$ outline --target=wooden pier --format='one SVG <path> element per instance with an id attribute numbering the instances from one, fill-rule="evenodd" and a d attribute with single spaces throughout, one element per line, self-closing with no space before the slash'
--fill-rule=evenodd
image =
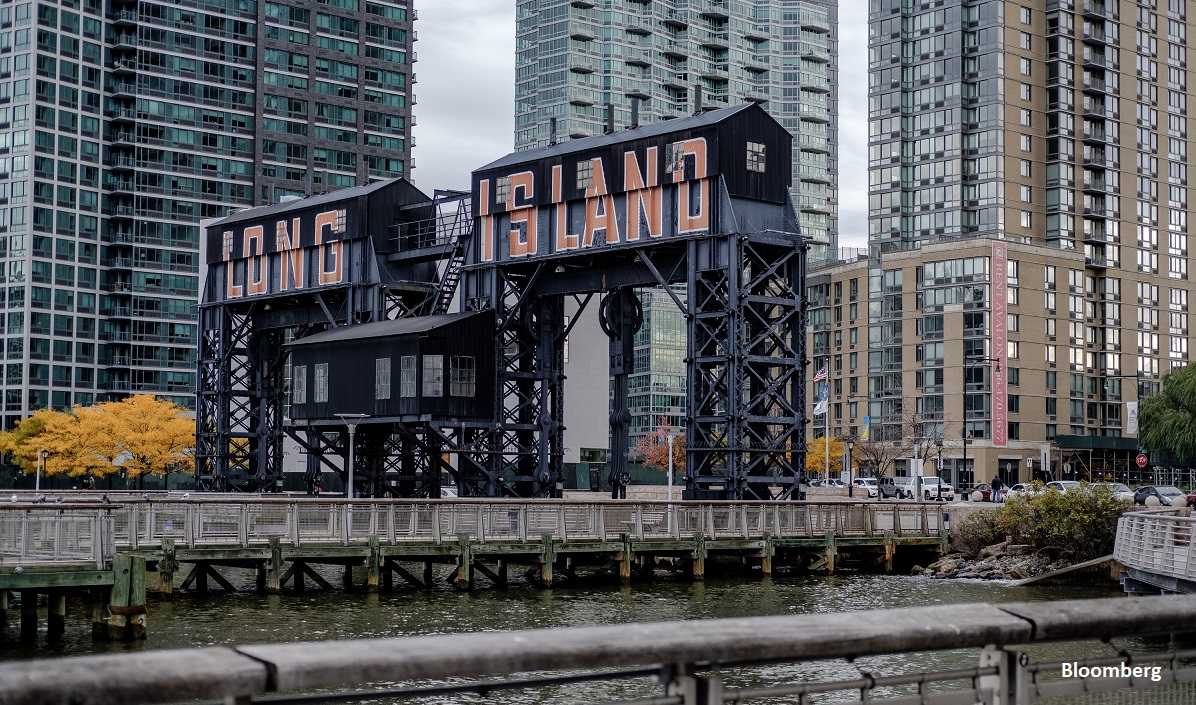
<path id="1" fill-rule="evenodd" d="M 303 593 L 308 587 L 334 588 L 313 566 L 332 565 L 343 571 L 342 587 L 371 592 L 403 585 L 429 590 L 439 578 L 436 566 L 451 566 L 447 577 L 461 591 L 485 584 L 505 587 L 513 571 L 544 587 L 581 577 L 608 574 L 627 584 L 650 578 L 659 570 L 683 573 L 700 581 L 712 567 L 757 571 L 766 576 L 781 566 L 833 574 L 845 559 L 872 570 L 892 572 L 898 559 L 910 563 L 943 553 L 948 539 L 940 505 L 887 502 L 673 502 L 510 500 L 400 500 L 222 499 L 158 499 L 119 503 L 12 504 L 0 506 L 0 618 L 8 621 L 8 595 L 20 594 L 23 639 L 36 638 L 38 595 L 48 596 L 49 638 L 61 636 L 67 596 L 82 596 L 90 602 L 94 637 L 133 640 L 146 634 L 146 573 L 158 573 L 159 596 L 169 598 L 177 589 L 205 593 L 215 585 L 230 593 L 235 587 L 220 571 L 230 568 L 254 570 L 259 591 Z"/>

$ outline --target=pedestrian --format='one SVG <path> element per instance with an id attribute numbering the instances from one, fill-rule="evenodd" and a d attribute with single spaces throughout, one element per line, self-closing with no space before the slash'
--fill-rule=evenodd
<path id="1" fill-rule="evenodd" d="M 991 486 L 991 499 L 993 503 L 1000 502 L 1001 495 L 1001 491 L 1003 488 L 1003 483 L 998 474 L 995 474 L 990 484 Z"/>

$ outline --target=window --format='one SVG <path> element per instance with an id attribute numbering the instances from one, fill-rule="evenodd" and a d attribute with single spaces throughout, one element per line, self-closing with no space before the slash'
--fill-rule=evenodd
<path id="1" fill-rule="evenodd" d="M 476 393 L 476 369 L 474 357 L 469 356 L 452 356 L 450 360 L 450 396 L 457 397 L 474 397 Z"/>
<path id="2" fill-rule="evenodd" d="M 585 160 L 577 163 L 576 168 L 576 185 L 577 189 L 589 189 L 593 184 L 593 164 L 591 160 Z"/>
<path id="3" fill-rule="evenodd" d="M 1020 147 L 1021 151 L 1026 152 L 1032 151 L 1032 147 L 1031 136 L 1023 134 L 1019 135 L 1020 143 Z"/>
<path id="4" fill-rule="evenodd" d="M 319 363 L 314 366 L 314 386 L 313 401 L 316 403 L 326 403 L 328 400 L 328 363 Z"/>
<path id="5" fill-rule="evenodd" d="M 1011 440 L 1020 440 L 1020 424 L 1017 422 L 1008 422 L 1008 431 L 1007 438 Z"/>
<path id="6" fill-rule="evenodd" d="M 292 404 L 305 404 L 307 401 L 307 365 L 293 367 L 292 376 Z"/>
<path id="7" fill-rule="evenodd" d="M 1022 126 L 1032 126 L 1032 113 L 1030 109 L 1023 108 L 1019 110 L 1019 121 Z"/>
<path id="8" fill-rule="evenodd" d="M 1007 341 L 1007 355 L 1008 359 L 1019 359 L 1020 343 L 1017 341 Z"/>
<path id="9" fill-rule="evenodd" d="M 1032 50 L 1032 35 L 1027 32 L 1020 32 L 1020 48 L 1024 50 Z"/>
<path id="10" fill-rule="evenodd" d="M 765 169 L 765 146 L 763 143 L 747 142 L 747 167 L 748 171 L 764 173 Z"/>
<path id="11" fill-rule="evenodd" d="M 1017 395 L 1007 395 L 1007 410 L 1011 413 L 1019 413 L 1020 409 L 1020 397 Z"/>
<path id="12" fill-rule="evenodd" d="M 376 361 L 376 381 L 375 398 L 379 400 L 387 399 L 391 398 L 391 358 L 378 358 Z"/>
<path id="13" fill-rule="evenodd" d="M 1032 222 L 1031 213 L 1027 211 L 1020 211 L 1020 224 L 1022 228 L 1026 229 L 1030 229 L 1032 226 Z"/>
<path id="14" fill-rule="evenodd" d="M 1029 160 L 1020 160 L 1019 171 L 1020 175 L 1027 178 L 1032 176 L 1032 162 Z"/>
<path id="15" fill-rule="evenodd" d="M 443 397 L 443 355 L 424 355 L 423 360 L 423 376 L 422 397 Z"/>
<path id="16" fill-rule="evenodd" d="M 415 356 L 401 356 L 401 362 L 400 385 L 400 397 L 405 398 L 412 398 L 416 396 L 416 360 Z"/>
<path id="17" fill-rule="evenodd" d="M 1031 24 L 1031 9 L 1027 7 L 1019 7 L 1019 18 L 1021 23 L 1027 25 Z"/>
<path id="18" fill-rule="evenodd" d="M 1032 75 L 1031 72 L 1031 60 L 1027 58 L 1019 58 L 1019 71 L 1021 75 L 1028 76 Z"/>

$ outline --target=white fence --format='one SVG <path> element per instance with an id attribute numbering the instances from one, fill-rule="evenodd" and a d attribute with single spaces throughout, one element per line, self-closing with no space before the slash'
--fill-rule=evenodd
<path id="1" fill-rule="evenodd" d="M 1196 560 L 1193 556 L 1192 536 L 1196 527 L 1196 518 L 1179 516 L 1166 513 L 1141 512 L 1126 514 L 1119 519 L 1113 558 L 1128 567 L 1170 577 L 1188 580 L 1196 580 Z"/>

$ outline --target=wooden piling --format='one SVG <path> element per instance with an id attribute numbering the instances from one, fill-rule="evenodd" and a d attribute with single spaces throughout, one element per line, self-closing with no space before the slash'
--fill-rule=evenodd
<path id="1" fill-rule="evenodd" d="M 379 580 L 382 569 L 382 562 L 380 542 L 378 536 L 370 536 L 369 541 L 370 552 L 367 563 L 366 587 L 367 593 L 377 593 L 379 589 Z"/>
<path id="2" fill-rule="evenodd" d="M 114 583 L 111 590 L 108 608 L 109 615 L 107 619 L 107 639 L 112 640 L 119 640 L 123 639 L 127 622 L 127 617 L 122 608 L 127 608 L 130 603 L 130 579 L 132 556 L 128 554 L 116 554 L 113 558 Z"/>
<path id="3" fill-rule="evenodd" d="M 65 633 L 66 607 L 66 597 L 65 593 L 50 593 L 48 599 L 47 637 L 49 641 L 61 641 Z"/>
<path id="4" fill-rule="evenodd" d="M 271 594 L 279 594 L 281 590 L 283 563 L 280 538 L 276 537 L 269 538 L 270 556 L 266 571 L 265 590 Z"/>
<path id="5" fill-rule="evenodd" d="M 774 553 L 771 534 L 764 533 L 764 544 L 761 555 L 761 572 L 763 576 L 769 576 L 772 572 L 772 560 Z"/>
<path id="6" fill-rule="evenodd" d="M 174 538 L 162 538 L 161 557 L 158 563 L 158 569 L 160 581 L 159 592 L 160 597 L 168 600 L 172 598 L 174 585 L 174 576 L 176 568 Z"/>
<path id="7" fill-rule="evenodd" d="M 553 564 L 555 560 L 555 553 L 552 536 L 549 534 L 542 534 L 541 539 L 540 572 L 540 584 L 544 587 L 551 587 L 553 583 Z"/>
<path id="8" fill-rule="evenodd" d="M 835 534 L 833 530 L 827 530 L 825 534 L 825 561 L 824 565 L 825 571 L 828 575 L 834 574 L 837 555 L 837 547 L 835 538 Z"/>
<path id="9" fill-rule="evenodd" d="M 705 562 L 707 555 L 705 544 L 705 536 L 702 532 L 697 532 L 693 535 L 695 547 L 691 555 L 690 569 L 691 567 L 691 578 L 695 581 L 703 581 L 705 574 Z"/>
<path id="10" fill-rule="evenodd" d="M 621 534 L 620 537 L 623 544 L 623 550 L 618 554 L 617 559 L 619 562 L 619 574 L 622 584 L 627 585 L 631 584 L 632 564 L 634 558 L 629 534 Z"/>
<path id="11" fill-rule="evenodd" d="M 30 643 L 36 642 L 38 627 L 38 595 L 36 591 L 30 590 L 21 590 L 21 642 Z"/>
<path id="12" fill-rule="evenodd" d="M 107 623 L 108 611 L 107 607 L 110 602 L 111 586 L 99 586 L 91 588 L 89 596 L 92 624 L 92 634 L 93 640 L 107 640 Z"/>
<path id="13" fill-rule="evenodd" d="M 10 620 L 9 613 L 9 604 L 10 594 L 8 590 L 0 590 L 0 635 L 6 632 Z"/>
<path id="14" fill-rule="evenodd" d="M 458 537 L 458 546 L 457 569 L 455 574 L 454 583 L 457 590 L 464 591 L 472 589 L 473 585 L 473 563 L 469 538 L 469 534 L 460 534 Z"/>

